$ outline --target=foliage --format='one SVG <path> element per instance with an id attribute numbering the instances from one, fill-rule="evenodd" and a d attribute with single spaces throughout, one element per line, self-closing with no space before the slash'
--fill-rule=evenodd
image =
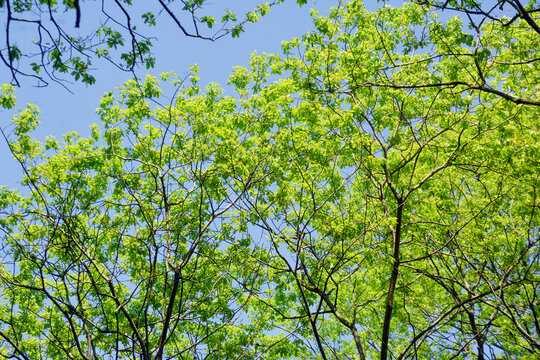
<path id="1" fill-rule="evenodd" d="M 283 55 L 252 56 L 250 68 L 237 67 L 229 79 L 238 96 L 229 98 L 215 83 L 201 91 L 195 71 L 183 81 L 170 74 L 131 82 L 104 97 L 98 110 L 101 125 L 94 125 L 88 138 L 70 132 L 60 141 L 50 138 L 43 144 L 30 137 L 39 120 L 39 111 L 31 105 L 15 116 L 10 146 L 25 171 L 26 194 L 3 188 L 1 195 L 4 263 L 1 272 L 1 354 L 6 357 L 63 359 L 132 358 L 232 359 L 247 358 L 288 359 L 367 359 L 534 358 L 540 355 L 539 199 L 540 133 L 538 121 L 539 37 L 524 19 L 506 25 L 486 20 L 478 32 L 465 29 L 459 17 L 440 22 L 431 8 L 412 3 L 370 12 L 353 0 L 333 10 L 327 18 L 313 14 L 316 31 L 283 44 Z M 4 87 L 1 105 L 15 106 L 11 87 Z M 173 86 L 175 96 L 166 103 L 161 89 Z"/>
<path id="2" fill-rule="evenodd" d="M 2 42 L 6 47 L 0 51 L 1 64 L 10 72 L 12 83 L 18 85 L 20 77 L 29 77 L 37 79 L 39 85 L 45 85 L 50 81 L 62 82 L 68 76 L 89 85 L 95 84 L 93 61 L 97 58 L 104 58 L 121 70 L 133 72 L 137 66 L 144 66 L 147 70 L 154 67 L 156 59 L 151 49 L 155 38 L 150 35 L 152 26 L 163 28 L 163 22 L 172 21 L 180 34 L 189 37 L 213 41 L 228 35 L 239 37 L 249 23 L 255 23 L 272 8 L 285 0 L 275 0 L 258 4 L 250 11 L 238 14 L 233 10 L 226 8 L 221 10 L 221 14 L 213 8 L 208 0 L 175 1 L 171 0 L 143 1 L 119 0 L 101 2 L 94 1 L 64 0 L 60 1 L 30 0 L 0 0 L 0 9 L 5 10 L 5 29 Z M 296 0 L 299 5 L 305 4 L 306 0 Z M 22 37 L 17 33 L 26 33 Z"/>
<path id="3" fill-rule="evenodd" d="M 456 12 L 460 13 L 469 20 L 471 27 L 478 31 L 480 26 L 486 21 L 491 21 L 504 27 L 508 27 L 515 21 L 522 18 L 524 22 L 532 30 L 540 35 L 540 28 L 536 14 L 540 10 L 538 1 L 534 0 L 525 3 L 519 0 L 478 1 L 476 0 L 417 0 L 417 3 L 437 9 Z"/>

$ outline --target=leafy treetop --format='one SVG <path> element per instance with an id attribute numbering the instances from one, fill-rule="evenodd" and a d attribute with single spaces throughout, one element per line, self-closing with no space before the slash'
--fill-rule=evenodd
<path id="1" fill-rule="evenodd" d="M 540 306 L 539 169 L 540 159 L 538 36 L 524 18 L 505 26 L 487 19 L 478 32 L 470 32 L 459 17 L 440 22 L 430 8 L 413 3 L 367 11 L 361 2 L 352 0 L 331 11 L 327 18 L 314 14 L 315 31 L 283 44 L 283 55 L 253 56 L 249 67 L 236 67 L 229 81 L 237 96 L 226 96 L 216 83 L 200 89 L 195 68 L 184 80 L 169 74 L 130 82 L 103 97 L 98 110 L 99 123 L 86 138 L 74 133 L 40 143 L 30 133 L 39 125 L 39 110 L 31 104 L 14 116 L 13 134 L 5 134 L 25 173 L 26 194 L 5 188 L 0 191 L 3 264 L 0 269 L 0 353 L 5 357 L 66 359 L 130 358 L 151 359 L 228 359 L 251 358 L 288 359 L 362 359 L 536 358 L 540 353 Z M 4 86 L 0 103 L 6 108 L 15 107 L 12 87 Z M 162 96 L 166 87 L 172 87 L 173 97 Z"/>

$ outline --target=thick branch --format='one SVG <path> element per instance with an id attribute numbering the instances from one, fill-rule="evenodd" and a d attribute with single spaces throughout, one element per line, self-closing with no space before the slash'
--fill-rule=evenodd
<path id="1" fill-rule="evenodd" d="M 401 231 L 402 227 L 403 207 L 403 202 L 402 198 L 398 198 L 398 202 L 396 218 L 396 227 L 393 233 L 393 242 L 392 269 L 386 303 L 381 344 L 380 360 L 386 360 L 388 355 L 388 349 L 390 332 L 390 328 L 392 316 L 395 291 L 399 271 L 400 259 L 399 261 L 400 253 Z"/>
<path id="2" fill-rule="evenodd" d="M 423 88 L 444 87 L 448 87 L 450 88 L 458 86 L 464 86 L 472 90 L 477 90 L 493 94 L 515 103 L 518 104 L 540 106 L 540 101 L 515 97 L 511 95 L 498 90 L 493 89 L 484 85 L 472 85 L 466 82 L 460 81 L 453 81 L 449 82 L 432 83 L 422 84 L 402 84 L 380 83 L 374 83 L 368 82 L 356 85 L 355 88 L 368 87 L 376 87 L 398 89 L 418 89 Z"/>

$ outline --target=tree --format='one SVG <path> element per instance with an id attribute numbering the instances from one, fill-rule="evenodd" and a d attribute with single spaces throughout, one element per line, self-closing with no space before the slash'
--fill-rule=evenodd
<path id="1" fill-rule="evenodd" d="M 464 14 L 466 18 L 470 21 L 470 25 L 478 31 L 481 25 L 486 21 L 492 21 L 503 27 L 509 26 L 518 19 L 523 19 L 527 26 L 540 35 L 540 28 L 533 14 L 540 11 L 539 5 L 537 1 L 529 1 L 529 3 L 524 5 L 520 0 L 505 0 L 494 2 L 483 2 L 472 0 L 459 0 L 431 1 L 427 1 L 416 1 L 420 4 L 443 10 L 454 11 Z M 507 17 L 509 12 L 512 17 Z"/>
<path id="2" fill-rule="evenodd" d="M 540 354 L 539 198 L 538 52 L 539 38 L 524 19 L 503 26 L 487 19 L 478 32 L 467 32 L 458 17 L 439 22 L 430 8 L 413 3 L 368 12 L 359 1 L 351 1 L 333 9 L 327 18 L 314 14 L 315 31 L 283 45 L 284 55 L 253 56 L 250 68 L 237 67 L 228 81 L 238 95 L 228 98 L 214 83 L 201 92 L 195 72 L 183 81 L 164 73 L 175 95 L 165 102 L 158 80 L 149 76 L 145 82 L 129 81 L 119 92 L 106 94 L 98 110 L 101 126 L 94 125 L 90 138 L 68 133 L 61 142 L 50 138 L 43 145 L 29 136 L 38 123 L 38 110 L 32 105 L 15 116 L 10 148 L 25 170 L 26 193 L 2 190 L 4 261 L 0 279 L 3 296 L 0 331 L 2 356 L 25 358 L 67 358 L 220 359 L 261 358 L 367 359 L 534 358 Z M 6 108 L 15 106 L 11 88 L 5 86 L 1 103 Z"/>
<path id="3" fill-rule="evenodd" d="M 151 28 L 165 21 L 172 21 L 183 36 L 213 41 L 228 35 L 237 37 L 243 32 L 246 25 L 257 21 L 283 0 L 276 0 L 256 5 L 252 11 L 239 14 L 227 8 L 220 13 L 211 7 L 206 0 L 192 0 L 186 1 L 162 0 L 140 3 L 129 0 L 117 0 L 108 2 L 69 0 L 56 1 L 46 0 L 1 0 L 0 6 L 5 12 L 5 29 L 2 42 L 6 47 L 0 51 L 1 65 L 11 73 L 11 83 L 18 85 L 21 77 L 37 78 L 39 85 L 46 85 L 50 80 L 59 82 L 70 76 L 77 80 L 90 85 L 95 82 L 92 66 L 93 59 L 101 58 L 106 59 L 122 71 L 133 72 L 137 66 L 144 66 L 147 70 L 154 67 L 156 59 L 152 51 L 152 42 L 156 39 L 149 35 Z M 298 5 L 306 4 L 306 0 L 297 0 Z M 19 36 L 24 31 L 32 35 Z M 100 14 L 101 18 L 96 18 L 96 14 Z M 93 14 L 89 20 L 88 14 Z"/>

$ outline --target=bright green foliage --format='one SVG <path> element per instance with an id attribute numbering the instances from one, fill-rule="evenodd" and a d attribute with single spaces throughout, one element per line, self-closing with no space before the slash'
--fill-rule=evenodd
<path id="1" fill-rule="evenodd" d="M 215 83 L 200 90 L 194 66 L 191 78 L 181 81 L 169 73 L 140 83 L 133 81 L 104 97 L 98 110 L 100 121 L 87 139 L 70 132 L 60 141 L 49 137 L 43 146 L 28 134 L 37 126 L 39 111 L 31 105 L 14 118 L 16 129 L 10 148 L 26 170 L 27 195 L 1 190 L 4 263 L 1 273 L 2 355 L 54 358 L 231 359 L 366 359 L 535 358 L 540 355 L 539 180 L 540 156 L 538 36 L 521 20 L 502 28 L 497 22 L 485 22 L 480 33 L 468 32 L 457 17 L 441 23 L 430 9 L 414 4 L 368 12 L 359 1 L 350 1 L 323 18 L 313 13 L 316 31 L 283 44 L 283 55 L 252 56 L 250 68 L 237 67 L 229 80 L 238 97 L 226 97 Z M 175 86 L 175 98 L 164 103 L 161 87 Z M 5 88 L 2 99 L 11 99 L 11 89 Z"/>
<path id="2" fill-rule="evenodd" d="M 0 97 L 0 106 L 5 109 L 10 109 L 14 107 L 16 102 L 16 100 L 14 94 L 14 90 L 12 86 L 7 84 L 3 84 L 1 88 L 2 93 Z"/>

